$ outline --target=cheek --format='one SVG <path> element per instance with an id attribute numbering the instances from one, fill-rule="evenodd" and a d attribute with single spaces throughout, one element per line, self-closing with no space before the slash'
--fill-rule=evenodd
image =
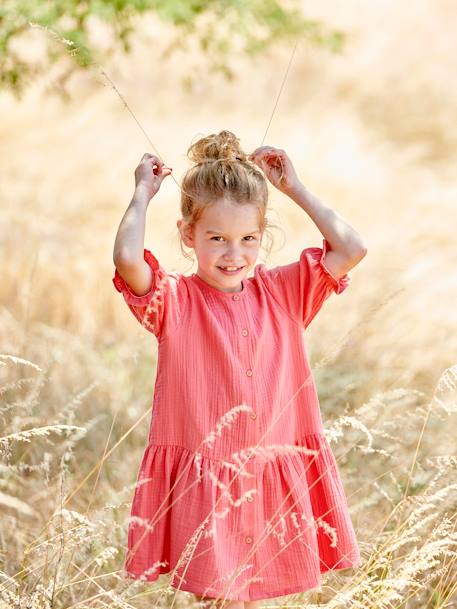
<path id="1" fill-rule="evenodd" d="M 218 244 L 211 243 L 211 244 L 206 245 L 204 249 L 208 256 L 212 256 L 217 255 L 219 251 L 220 253 L 221 248 L 219 244 L 219 247 Z"/>
<path id="2" fill-rule="evenodd" d="M 200 255 L 204 258 L 208 260 L 212 260 L 213 259 L 219 255 L 219 248 L 213 244 L 205 244 L 201 247 L 200 251 Z"/>
<path id="3" fill-rule="evenodd" d="M 259 251 L 260 247 L 260 243 L 257 241 L 250 244 L 249 245 L 248 250 L 251 256 L 252 255 L 257 255 Z"/>

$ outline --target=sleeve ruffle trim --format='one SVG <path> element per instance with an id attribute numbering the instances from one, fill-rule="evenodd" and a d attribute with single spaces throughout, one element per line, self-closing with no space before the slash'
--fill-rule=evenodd
<path id="1" fill-rule="evenodd" d="M 329 242 L 324 238 L 323 240 L 322 253 L 320 257 L 319 262 L 322 268 L 326 274 L 336 294 L 339 294 L 345 290 L 349 284 L 351 280 L 350 276 L 346 273 L 338 279 L 335 277 L 325 265 L 324 260 L 327 250 L 331 249 Z"/>
<path id="2" fill-rule="evenodd" d="M 157 259 L 155 257 L 151 252 L 151 251 L 145 248 L 144 251 L 144 259 L 150 266 L 153 272 L 153 276 L 151 288 L 145 295 L 136 295 L 115 268 L 115 276 L 112 279 L 114 285 L 117 290 L 123 294 L 127 302 L 130 304 L 138 306 L 146 306 L 151 300 L 152 295 L 156 291 L 163 274 L 164 274 Z"/>

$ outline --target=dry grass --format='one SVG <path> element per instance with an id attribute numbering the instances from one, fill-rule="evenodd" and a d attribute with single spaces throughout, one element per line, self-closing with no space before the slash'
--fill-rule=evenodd
<path id="1" fill-rule="evenodd" d="M 375 609 L 443 609 L 457 605 L 455 448 L 457 335 L 456 328 L 455 181 L 456 144 L 455 13 L 452 2 L 416 2 L 413 12 L 395 3 L 323 2 L 311 14 L 348 31 L 350 44 L 343 57 L 334 57 L 305 45 L 300 45 L 265 142 L 286 148 L 307 186 L 343 215 L 364 237 L 370 253 L 352 274 L 353 284 L 343 297 L 328 302 L 307 332 L 307 342 L 318 387 L 326 432 L 341 471 L 364 562 L 358 570 L 326 573 L 323 588 L 281 599 L 286 606 Z M 42 92 L 54 83 L 55 72 L 46 83 L 38 83 L 20 105 L 3 94 L 0 107 L 8 119 L 1 124 L 2 175 L 0 244 L 5 264 L 2 285 L 0 372 L 2 477 L 0 489 L 0 606 L 16 608 L 141 608 L 195 605 L 192 595 L 173 590 L 166 575 L 153 584 L 125 581 L 120 570 L 126 547 L 127 520 L 138 466 L 146 441 L 156 360 L 155 341 L 133 318 L 112 286 L 112 248 L 116 229 L 133 190 L 133 169 L 150 145 L 112 89 L 95 73 L 78 77 L 70 87 L 75 100 L 65 103 Z M 143 20 L 132 56 L 116 58 L 106 67 L 160 153 L 178 178 L 186 168 L 185 148 L 199 134 L 227 128 L 238 134 L 246 151 L 260 145 L 292 49 L 277 50 L 253 65 L 236 58 L 239 80 L 230 84 L 202 73 L 194 92 L 183 93 L 176 84 L 190 66 L 185 56 L 159 60 L 168 33 L 154 21 Z M 149 211 L 146 242 L 167 269 L 192 272 L 179 251 L 176 228 L 180 191 L 172 180 L 166 181 Z M 270 200 L 285 232 L 267 264 L 280 264 L 296 259 L 303 246 L 322 243 L 320 234 L 300 209 L 275 191 Z M 219 442 L 234 411 L 207 440 Z M 39 33 L 34 31 L 28 49 L 39 43 Z M 246 455 L 234 456 L 234 472 Z M 191 561 L 192 543 L 182 557 Z"/>

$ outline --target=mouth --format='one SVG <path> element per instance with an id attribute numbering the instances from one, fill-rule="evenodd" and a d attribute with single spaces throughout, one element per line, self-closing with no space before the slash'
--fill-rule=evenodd
<path id="1" fill-rule="evenodd" d="M 223 273 L 227 275 L 233 275 L 238 274 L 241 270 L 245 268 L 245 266 L 237 267 L 229 267 L 231 266 L 226 267 L 218 266 L 217 268 Z"/>

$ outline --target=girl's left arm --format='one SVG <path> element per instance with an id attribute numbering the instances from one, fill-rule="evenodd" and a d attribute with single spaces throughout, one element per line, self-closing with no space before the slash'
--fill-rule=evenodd
<path id="1" fill-rule="evenodd" d="M 266 145 L 256 149 L 248 158 L 260 167 L 273 185 L 296 202 L 309 215 L 330 245 L 325 255 L 324 264 L 333 275 L 338 279 L 354 267 L 367 254 L 367 248 L 358 232 L 344 220 L 342 216 L 320 201 L 317 197 L 307 190 L 299 178 L 285 150 Z"/>
<path id="2" fill-rule="evenodd" d="M 285 193 L 293 200 L 309 215 L 332 248 L 326 252 L 324 264 L 337 279 L 353 268 L 367 254 L 367 248 L 360 235 L 340 214 L 326 205 L 308 190 L 302 183 L 298 183 Z"/>

